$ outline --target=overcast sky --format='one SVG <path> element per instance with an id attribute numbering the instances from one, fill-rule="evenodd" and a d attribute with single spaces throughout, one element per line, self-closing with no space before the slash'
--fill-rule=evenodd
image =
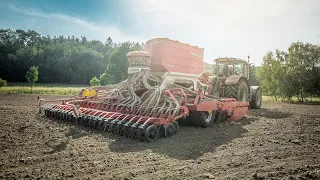
<path id="1" fill-rule="evenodd" d="M 53 0 L 0 0 L 0 28 L 7 29 L 33 29 L 44 35 L 66 35 L 85 36 L 89 39 L 99 39 L 104 43 L 109 36 L 116 42 L 129 40 L 143 42 L 151 38 L 166 37 L 203 48 L 205 52 L 205 61 L 211 63 L 214 58 L 226 56 L 244 58 L 251 55 L 251 61 L 259 65 L 266 52 L 277 48 L 284 50 L 294 41 L 310 42 L 316 44 L 320 43 L 320 0 L 314 0 L 207 0 L 100 0 Z"/>

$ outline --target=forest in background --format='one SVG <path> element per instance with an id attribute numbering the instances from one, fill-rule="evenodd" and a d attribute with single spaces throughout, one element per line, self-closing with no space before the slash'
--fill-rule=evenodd
<path id="1" fill-rule="evenodd" d="M 38 66 L 40 83 L 55 83 L 78 84 L 89 84 L 90 79 L 94 77 L 98 77 L 102 74 L 103 83 L 114 83 L 125 76 L 127 62 L 125 56 L 126 53 L 132 50 L 143 50 L 144 43 L 125 41 L 127 42 L 114 43 L 110 37 L 104 42 L 97 40 L 88 40 L 83 36 L 80 38 L 73 36 L 44 36 L 33 30 L 26 31 L 19 29 L 14 31 L 9 29 L 0 29 L 0 78 L 12 82 L 26 82 L 25 74 L 32 65 Z M 109 63 L 109 69 L 107 67 Z M 125 58 L 122 60 L 118 59 Z"/>
<path id="2" fill-rule="evenodd" d="M 83 36 L 79 38 L 74 36 L 44 36 L 33 30 L 29 30 L 25 31 L 20 29 L 14 31 L 9 29 L 0 29 L 0 78 L 12 82 L 26 82 L 25 74 L 32 65 L 38 66 L 39 74 L 39 83 L 89 84 L 96 85 L 102 85 L 118 83 L 127 77 L 127 71 L 128 63 L 126 58 L 126 54 L 131 51 L 138 50 L 143 50 L 144 43 L 125 41 L 127 42 L 114 43 L 110 37 L 104 42 L 97 40 L 89 40 Z M 320 97 L 320 46 L 308 43 L 295 42 L 290 45 L 286 51 L 276 49 L 275 52 L 269 51 L 263 58 L 263 62 L 261 66 L 257 67 L 257 75 L 265 95 L 269 95 L 276 98 L 289 99 L 293 97 L 297 97 L 302 101 L 305 96 L 312 97 Z"/>

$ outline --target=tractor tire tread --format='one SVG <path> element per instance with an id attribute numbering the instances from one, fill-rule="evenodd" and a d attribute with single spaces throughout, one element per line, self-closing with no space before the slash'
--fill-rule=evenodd
<path id="1" fill-rule="evenodd" d="M 237 98 L 235 99 L 239 98 L 237 97 L 239 86 L 238 84 L 234 85 L 228 86 L 227 85 L 226 90 L 225 96 L 229 98 Z"/>
<path id="2" fill-rule="evenodd" d="M 239 100 L 238 93 L 238 92 L 241 87 L 241 83 L 242 85 L 243 80 L 238 80 L 240 81 L 236 84 L 228 86 L 225 89 L 225 97 L 230 98 L 236 98 L 234 99 Z M 247 93 L 249 89 L 249 88 L 247 85 Z M 248 97 L 248 94 L 247 95 Z"/>
<path id="3" fill-rule="evenodd" d="M 258 105 L 256 101 L 257 101 L 256 96 L 256 92 L 252 97 L 251 101 L 250 102 L 250 108 L 253 109 L 260 109 L 262 104 L 262 98 L 261 96 L 261 101 L 259 105 Z M 261 91 L 260 87 L 258 90 L 257 88 L 257 91 Z"/>

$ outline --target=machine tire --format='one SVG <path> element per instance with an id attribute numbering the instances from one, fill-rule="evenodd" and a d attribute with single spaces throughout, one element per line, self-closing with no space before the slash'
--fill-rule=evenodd
<path id="1" fill-rule="evenodd" d="M 224 121 L 226 121 L 228 117 L 227 118 L 227 113 L 224 111 L 217 113 L 215 117 L 215 123 L 218 124 Z"/>
<path id="2" fill-rule="evenodd" d="M 192 120 L 190 118 L 190 114 L 188 117 L 182 118 L 177 120 L 180 125 L 187 126 L 191 126 L 192 124 Z"/>
<path id="3" fill-rule="evenodd" d="M 159 130 L 157 126 L 153 125 L 152 125 L 148 127 L 147 127 L 145 131 L 145 138 L 148 142 L 152 142 L 158 139 L 159 137 Z"/>
<path id="4" fill-rule="evenodd" d="M 164 126 L 164 134 L 165 138 L 169 138 L 170 137 L 174 134 L 176 130 L 174 124 L 170 123 Z"/>
<path id="5" fill-rule="evenodd" d="M 215 112 L 199 111 L 190 111 L 189 117 L 192 122 L 193 126 L 198 127 L 200 127 L 205 128 L 213 125 L 214 123 L 215 116 Z"/>
<path id="6" fill-rule="evenodd" d="M 188 122 L 189 120 L 189 125 L 197 127 L 201 125 L 199 122 L 199 113 L 197 111 L 191 110 L 193 111 L 189 111 L 189 116 L 187 118 Z"/>
<path id="7" fill-rule="evenodd" d="M 250 108 L 253 109 L 260 109 L 262 104 L 262 89 L 259 87 L 253 95 L 252 93 L 252 98 L 250 102 Z"/>
<path id="8" fill-rule="evenodd" d="M 175 133 L 176 135 L 179 131 L 180 127 L 179 128 L 179 123 L 177 121 L 173 121 L 172 123 L 175 127 Z"/>
<path id="9" fill-rule="evenodd" d="M 199 113 L 199 117 L 198 122 L 199 126 L 204 128 L 212 126 L 214 124 L 215 116 L 215 111 L 210 111 L 212 112 L 197 112 Z"/>
<path id="10" fill-rule="evenodd" d="M 234 98 L 238 101 L 240 101 L 245 102 L 249 100 L 248 96 L 249 94 L 249 88 L 247 84 L 244 80 L 238 80 L 240 81 L 236 84 L 228 86 L 225 89 L 225 97 L 230 98 Z M 241 95 L 243 91 L 244 95 L 244 96 Z"/>

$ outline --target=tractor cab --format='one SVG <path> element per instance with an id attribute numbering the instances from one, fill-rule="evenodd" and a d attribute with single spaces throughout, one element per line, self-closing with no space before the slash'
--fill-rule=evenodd
<path id="1" fill-rule="evenodd" d="M 249 79 L 249 63 L 245 60 L 240 59 L 236 58 L 217 58 L 219 59 L 215 59 L 215 63 L 213 68 L 215 72 L 214 73 L 218 76 L 216 77 L 224 78 L 229 77 L 232 75 L 237 75 Z"/>
<path id="2" fill-rule="evenodd" d="M 245 60 L 237 58 L 225 58 L 220 58 L 214 59 L 215 63 L 213 66 L 213 70 L 216 78 L 213 79 L 211 83 L 213 87 L 210 93 L 219 97 L 234 98 L 239 101 L 249 101 L 251 108 L 261 108 L 262 91 L 255 75 L 255 65 Z M 250 58 L 250 56 L 247 57 Z"/>

